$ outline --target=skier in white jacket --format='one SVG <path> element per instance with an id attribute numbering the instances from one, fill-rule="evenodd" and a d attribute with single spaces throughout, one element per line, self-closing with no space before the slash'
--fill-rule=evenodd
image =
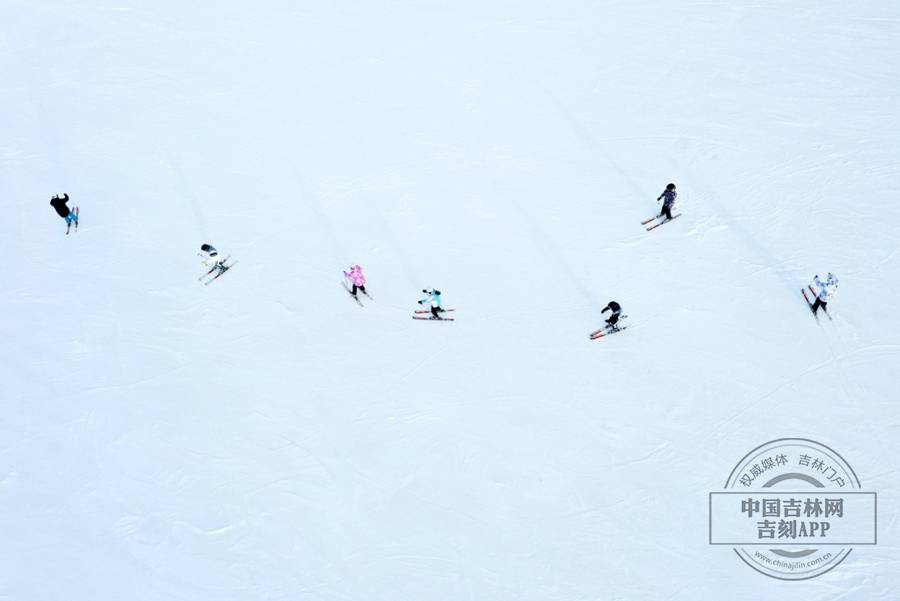
<path id="1" fill-rule="evenodd" d="M 226 257 L 224 257 L 211 245 L 207 243 L 201 246 L 201 252 L 197 254 L 201 256 L 203 265 L 209 269 L 207 275 L 212 273 L 215 271 L 224 272 L 229 268 L 225 264 Z"/>
<path id="2" fill-rule="evenodd" d="M 830 271 L 823 282 L 817 274 L 813 280 L 818 289 L 816 299 L 811 308 L 815 315 L 820 307 L 827 312 L 827 303 L 833 298 L 838 286 L 838 279 Z"/>

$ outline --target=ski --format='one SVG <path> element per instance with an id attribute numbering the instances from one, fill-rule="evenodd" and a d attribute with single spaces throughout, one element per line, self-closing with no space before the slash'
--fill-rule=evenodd
<path id="1" fill-rule="evenodd" d="M 198 280 L 201 281 L 208 276 L 218 269 L 218 268 L 219 267 L 215 266 L 212 268 L 207 272 L 199 277 Z M 226 262 L 230 259 L 230 255 L 229 255 L 222 261 L 223 265 Z M 198 252 L 198 257 L 203 255 L 200 255 Z"/>
<path id="2" fill-rule="evenodd" d="M 611 326 L 607 324 L 602 328 L 591 333 L 589 337 L 592 340 L 612 334 L 627 328 L 627 325 L 619 325 L 629 316 L 623 313 L 619 317 L 618 322 L 616 326 Z"/>
<path id="3" fill-rule="evenodd" d="M 415 313 L 420 314 L 428 314 L 432 312 L 429 310 L 415 310 Z M 443 312 L 452 312 L 456 310 L 451 308 L 452 309 L 444 309 Z"/>
<path id="4" fill-rule="evenodd" d="M 69 235 L 71 228 L 71 223 L 74 222 L 75 226 L 75 230 L 77 234 L 78 228 L 79 213 L 79 209 L 76 205 L 71 211 L 71 214 L 73 214 L 75 218 L 70 221 L 68 217 L 66 219 L 67 227 L 66 231 L 66 235 Z"/>
<path id="5" fill-rule="evenodd" d="M 224 265 L 224 268 L 219 270 L 219 273 L 207 281 L 204 282 L 204 285 L 208 286 L 209 285 L 228 271 L 235 265 L 239 262 L 236 261 L 230 265 Z"/>
<path id="6" fill-rule="evenodd" d="M 627 329 L 628 326 L 622 326 L 612 330 L 604 328 L 596 331 L 589 335 L 590 340 L 596 340 L 600 338 L 608 336 Z"/>
<path id="7" fill-rule="evenodd" d="M 819 319 L 817 313 L 812 310 L 813 304 L 809 299 L 807 296 L 806 290 L 805 288 L 801 288 L 801 292 L 808 306 L 816 320 L 818 322 Z"/>
<path id="8" fill-rule="evenodd" d="M 429 321 L 454 321 L 454 318 L 450 317 L 449 318 L 441 317 L 436 318 L 432 317 L 428 317 L 413 315 L 412 319 L 416 320 Z"/>
<path id="9" fill-rule="evenodd" d="M 659 227 L 662 225 L 674 220 L 675 219 L 681 216 L 680 212 L 679 214 L 673 215 L 672 219 L 666 219 L 650 226 L 645 229 L 648 231 L 650 231 Z"/>
<path id="10" fill-rule="evenodd" d="M 662 217 L 660 216 L 662 215 L 657 215 L 653 217 L 652 217 L 641 222 L 641 224 L 646 226 L 648 224 Z"/>
<path id="11" fill-rule="evenodd" d="M 351 290 L 346 284 L 346 282 L 342 281 L 341 284 L 342 287 L 348 294 L 360 307 L 364 307 L 364 306 L 358 296 L 354 295 Z M 368 297 L 368 294 L 365 295 Z"/>
<path id="12" fill-rule="evenodd" d="M 808 300 L 806 293 L 806 289 L 801 289 L 802 294 L 812 310 L 813 303 Z M 807 286 L 814 299 L 817 298 L 817 295 L 811 284 Z M 824 306 L 822 309 L 823 313 L 827 316 L 830 321 L 833 321 L 833 319 Z M 814 312 L 814 314 L 818 321 L 818 314 Z"/>

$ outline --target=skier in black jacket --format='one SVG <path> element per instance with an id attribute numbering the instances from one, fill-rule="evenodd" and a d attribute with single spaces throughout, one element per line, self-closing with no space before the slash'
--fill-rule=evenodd
<path id="1" fill-rule="evenodd" d="M 73 222 L 75 225 L 75 229 L 77 232 L 78 226 L 78 217 L 79 209 L 76 205 L 73 210 L 70 210 L 66 203 L 69 201 L 68 195 L 64 193 L 62 197 L 55 195 L 51 198 L 50 204 L 54 207 L 59 216 L 66 220 L 67 227 L 66 234 L 68 235 Z"/>
<path id="2" fill-rule="evenodd" d="M 613 329 L 617 329 L 617 325 L 622 311 L 620 304 L 615 301 L 610 301 L 606 307 L 600 312 L 603 313 L 610 311 L 612 315 L 606 320 L 606 324 Z"/>

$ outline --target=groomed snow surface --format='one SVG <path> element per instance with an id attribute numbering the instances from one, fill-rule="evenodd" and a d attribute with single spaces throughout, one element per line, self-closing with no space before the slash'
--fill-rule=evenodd
<path id="1" fill-rule="evenodd" d="M 325 0 L 238 2 L 6 0 L 0 10 L 2 267 L 0 298 L 0 598 L 14 600 L 630 601 L 896 600 L 900 584 L 898 526 L 900 317 L 897 311 L 900 125 L 900 3 L 803 0 L 792 2 Z M 840 567 L 815 580 L 787 583 L 753 573 L 729 548 L 708 545 L 708 492 L 720 489 L 738 460 L 757 445 L 784 436 L 813 438 L 839 451 L 879 500 L 878 546 L 857 548 Z M 815 273 L 841 278 L 830 320 L 814 321 L 798 291 Z M 450 324 L 410 320 L 421 288 L 437 286 L 458 319 Z M 209 287 L 200 284 L 199 246 L 208 241 L 241 263 Z M 639 223 L 659 209 L 655 198 L 670 180 L 678 185 L 680 219 L 648 233 Z M 361 263 L 374 299 L 361 309 L 340 289 L 341 269 Z M 631 327 L 611 337 L 588 341 L 610 299 L 622 303 Z M 48 198 L 66 191 L 81 208 L 81 229 L 68 237 Z"/>

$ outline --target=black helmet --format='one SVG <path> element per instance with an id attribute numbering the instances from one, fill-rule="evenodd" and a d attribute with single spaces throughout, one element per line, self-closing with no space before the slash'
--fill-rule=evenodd
<path id="1" fill-rule="evenodd" d="M 205 251 L 204 252 L 208 251 L 211 247 L 209 244 L 203 244 L 201 247 L 201 251 Z"/>
<path id="2" fill-rule="evenodd" d="M 667 190 L 672 191 L 670 190 L 675 190 L 675 184 L 673 183 L 669 183 L 666 187 Z"/>

